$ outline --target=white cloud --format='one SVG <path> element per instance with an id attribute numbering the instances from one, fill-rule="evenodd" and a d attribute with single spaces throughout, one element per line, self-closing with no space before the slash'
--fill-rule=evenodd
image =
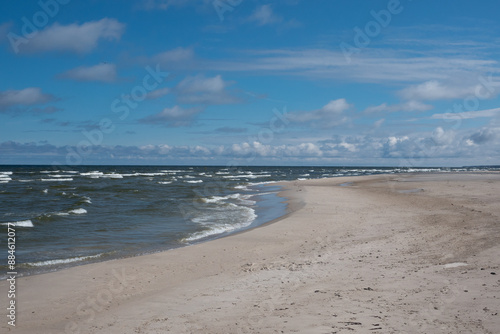
<path id="1" fill-rule="evenodd" d="M 78 81 L 92 81 L 111 82 L 116 81 L 117 76 L 116 71 L 116 66 L 113 64 L 105 63 L 87 67 L 82 66 L 75 68 L 61 74 L 60 77 L 63 78 L 70 79 Z"/>
<path id="2" fill-rule="evenodd" d="M 175 89 L 178 99 L 180 103 L 191 104 L 219 105 L 224 104 L 231 104 L 239 102 L 239 99 L 229 94 L 225 89 L 232 83 L 225 82 L 220 75 L 213 77 L 206 77 L 202 75 L 195 76 L 188 76 L 177 85 Z"/>
<path id="3" fill-rule="evenodd" d="M 144 118 L 139 120 L 140 123 L 149 124 L 161 125 L 169 127 L 176 127 L 189 126 L 193 124 L 197 115 L 204 110 L 201 108 L 189 108 L 185 109 L 179 106 L 175 106 L 172 108 L 166 108 L 161 112 Z"/>
<path id="4" fill-rule="evenodd" d="M 248 19 L 248 21 L 252 22 L 256 22 L 256 23 L 261 26 L 282 22 L 283 18 L 274 14 L 271 5 L 267 4 L 269 5 L 263 5 L 257 8 L 253 13 Z"/>
<path id="5" fill-rule="evenodd" d="M 436 80 L 431 80 L 420 84 L 411 86 L 400 91 L 399 94 L 404 98 L 410 100 L 436 100 L 451 99 L 462 98 L 474 94 L 475 87 L 462 87 L 456 86 L 446 85 Z"/>
<path id="6" fill-rule="evenodd" d="M 430 119 L 458 120 L 461 119 L 487 118 L 494 117 L 500 114 L 500 108 L 495 108 L 493 109 L 481 110 L 475 111 L 471 111 L 455 113 L 445 113 L 433 114 Z"/>
<path id="7" fill-rule="evenodd" d="M 469 139 L 469 144 L 480 145 L 497 140 L 500 136 L 500 128 L 489 128 L 485 127 L 478 130 L 469 136 L 468 141 Z"/>
<path id="8" fill-rule="evenodd" d="M 290 112 L 292 113 L 287 114 L 287 118 L 292 122 L 297 123 L 306 123 L 316 127 L 324 128 L 336 126 L 346 122 L 349 119 L 345 116 L 345 112 L 349 110 L 352 106 L 343 98 L 339 99 L 333 100 L 321 108 L 316 110 L 308 111 Z"/>
<path id="9" fill-rule="evenodd" d="M 283 49 L 254 50 L 247 51 L 245 56 L 239 55 L 238 60 L 230 59 L 224 59 L 212 62 L 206 62 L 205 66 L 217 71 L 228 71 L 276 73 L 332 80 L 337 80 L 368 83 L 408 83 L 433 81 L 440 82 L 448 82 L 454 80 L 464 80 L 464 78 L 477 78 L 478 74 L 495 73 L 499 72 L 498 61 L 486 58 L 474 57 L 468 54 L 461 54 L 459 49 L 453 57 L 435 55 L 417 57 L 407 54 L 405 50 L 389 49 L 374 49 L 366 48 L 349 64 L 340 50 L 312 49 L 293 50 Z"/>
<path id="10" fill-rule="evenodd" d="M 170 88 L 166 87 L 165 88 L 161 88 L 150 92 L 147 94 L 146 99 L 156 99 L 166 95 L 170 93 Z"/>
<path id="11" fill-rule="evenodd" d="M 105 18 L 98 21 L 92 21 L 81 24 L 60 25 L 56 23 L 40 31 L 24 43 L 19 45 L 19 51 L 32 53 L 39 52 L 57 51 L 70 52 L 82 54 L 88 53 L 97 47 L 98 42 L 103 39 L 106 40 L 119 40 L 124 32 L 126 26 L 115 19 Z"/>
<path id="12" fill-rule="evenodd" d="M 165 51 L 161 53 L 157 54 L 152 57 L 152 60 L 159 63 L 163 65 L 171 65 L 177 63 L 190 61 L 194 58 L 194 54 L 193 49 L 189 48 L 178 47 L 174 49 Z"/>
<path id="13" fill-rule="evenodd" d="M 43 93 L 41 89 L 37 87 L 32 87 L 19 90 L 14 90 L 0 91 L 0 111 L 4 111 L 8 110 L 13 107 L 20 106 L 28 106 L 42 104 L 56 100 L 56 98 L 52 95 Z"/>
<path id="14" fill-rule="evenodd" d="M 405 112 L 420 111 L 426 111 L 434 108 L 433 106 L 417 101 L 408 101 L 399 104 L 389 105 L 386 103 L 376 106 L 369 107 L 364 110 L 365 113 L 376 113 L 393 112 L 397 112 L 401 111 Z"/>

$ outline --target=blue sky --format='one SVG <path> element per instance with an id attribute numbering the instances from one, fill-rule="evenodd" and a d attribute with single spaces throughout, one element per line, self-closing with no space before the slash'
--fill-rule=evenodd
<path id="1" fill-rule="evenodd" d="M 53 164 L 57 165 L 114 164 L 302 165 L 447 166 L 500 164 L 500 150 L 499 3 L 495 1 L 417 1 L 405 0 L 373 1 L 291 0 L 269 1 L 247 0 L 110 0 L 104 1 L 42 0 L 38 1 L 2 1 L 0 8 L 0 164 Z"/>

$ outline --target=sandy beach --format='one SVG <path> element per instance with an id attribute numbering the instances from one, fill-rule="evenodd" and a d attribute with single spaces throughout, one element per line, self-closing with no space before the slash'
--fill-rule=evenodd
<path id="1" fill-rule="evenodd" d="M 441 173 L 436 174 L 408 174 L 334 178 L 283 183 L 287 190 L 281 195 L 288 199 L 291 212 L 280 220 L 246 232 L 208 242 L 155 254 L 80 266 L 57 272 L 16 279 L 16 327 L 8 326 L 5 314 L 0 326 L 2 333 L 272 333 L 497 333 L 500 327 L 500 194 L 500 173 Z M 0 285 L 2 307 L 6 315 L 8 285 L 4 280 Z"/>

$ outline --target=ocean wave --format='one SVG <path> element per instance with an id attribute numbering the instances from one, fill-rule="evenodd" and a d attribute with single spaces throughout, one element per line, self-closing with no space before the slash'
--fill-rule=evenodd
<path id="1" fill-rule="evenodd" d="M 243 176 L 247 178 L 253 178 L 251 179 L 256 178 L 266 177 L 270 177 L 273 175 L 269 174 L 262 174 L 258 175 L 251 174 Z"/>
<path id="2" fill-rule="evenodd" d="M 67 212 L 63 212 L 55 213 L 55 215 L 62 216 L 67 216 L 73 214 L 75 215 L 86 214 L 87 212 L 88 211 L 82 208 L 77 209 L 71 210 Z"/>
<path id="3" fill-rule="evenodd" d="M 207 203 L 218 203 L 223 202 L 229 198 L 226 196 L 213 196 L 206 198 L 202 198 L 201 201 Z"/>
<path id="4" fill-rule="evenodd" d="M 82 201 L 86 203 L 91 204 L 92 202 L 91 203 L 91 198 L 87 196 L 82 196 Z"/>
<path id="5" fill-rule="evenodd" d="M 222 203 L 228 200 L 235 200 L 240 204 L 251 206 L 255 204 L 256 202 L 249 199 L 253 196 L 251 195 L 244 195 L 240 193 L 236 193 L 231 195 L 223 196 L 212 196 L 204 198 L 201 199 L 202 202 L 209 203 Z"/>
<path id="6" fill-rule="evenodd" d="M 167 185 L 165 184 L 170 184 L 173 182 L 171 181 L 159 181 L 158 184 L 162 184 Z"/>
<path id="7" fill-rule="evenodd" d="M 35 180 L 31 180 L 27 179 L 29 180 L 19 179 L 18 182 L 32 182 Z"/>
<path id="8" fill-rule="evenodd" d="M 81 176 L 86 176 L 92 178 L 97 178 L 101 177 L 104 173 L 103 173 L 99 171 L 93 171 L 89 172 L 86 172 L 78 174 Z"/>
<path id="9" fill-rule="evenodd" d="M 269 184 L 275 183 L 278 181 L 267 181 L 263 182 L 251 182 L 247 185 L 251 186 L 255 186 Z"/>
<path id="10" fill-rule="evenodd" d="M 14 226 L 19 227 L 34 227 L 34 226 L 31 220 L 24 220 L 22 221 L 12 222 L 4 223 L 0 223 L 3 225 L 13 224 Z"/>
<path id="11" fill-rule="evenodd" d="M 57 259 L 44 261 L 27 263 L 23 264 L 26 266 L 35 267 L 50 266 L 62 264 L 66 264 L 70 263 L 83 261 L 85 260 L 94 259 L 102 256 L 103 254 L 96 254 L 98 255 L 76 257 L 64 259 Z"/>
<path id="12" fill-rule="evenodd" d="M 122 174 L 116 173 L 111 173 L 109 174 L 103 174 L 99 177 L 105 178 L 118 179 L 122 179 L 124 176 Z"/>
<path id="13" fill-rule="evenodd" d="M 56 182 L 73 181 L 73 178 L 56 178 L 52 179 L 41 179 L 41 181 L 46 182 L 56 181 Z"/>
<path id="14" fill-rule="evenodd" d="M 11 175 L 14 173 L 11 171 L 3 171 L 5 172 L 0 172 L 0 177 L 3 173 L 3 175 Z"/>
<path id="15" fill-rule="evenodd" d="M 203 183 L 203 180 L 194 180 L 192 181 L 186 181 L 184 182 L 194 184 L 197 183 Z"/>
<path id="16" fill-rule="evenodd" d="M 248 207 L 240 206 L 230 203 L 231 210 L 218 211 L 209 213 L 205 213 L 201 216 L 191 219 L 193 222 L 202 226 L 204 230 L 196 232 L 185 238 L 182 241 L 187 243 L 226 233 L 232 232 L 249 226 L 257 217 L 254 210 Z M 218 223 L 225 220 L 229 223 Z"/>

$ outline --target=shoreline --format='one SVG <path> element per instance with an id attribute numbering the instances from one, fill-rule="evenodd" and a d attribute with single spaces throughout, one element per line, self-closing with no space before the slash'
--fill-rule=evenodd
<path id="1" fill-rule="evenodd" d="M 163 252 L 78 266 L 55 272 L 18 278 L 18 316 L 16 329 L 6 325 L 6 319 L 0 326 L 14 333 L 29 333 L 37 330 L 49 333 L 154 333 L 158 332 L 187 333 L 200 331 L 206 333 L 272 333 L 276 330 L 318 333 L 366 328 L 374 333 L 416 332 L 441 328 L 466 328 L 478 333 L 489 333 L 500 325 L 498 313 L 499 281 L 491 272 L 498 272 L 499 227 L 495 222 L 500 210 L 496 208 L 500 186 L 500 173 L 439 173 L 435 174 L 393 174 L 281 182 L 288 187 L 279 194 L 292 199 L 293 211 L 273 221 L 217 239 Z M 3 295 L 7 285 L 2 281 L 0 290 Z M 424 189 L 418 192 L 400 193 L 411 189 Z M 354 182 L 348 186 L 339 185 L 348 182 Z"/>

